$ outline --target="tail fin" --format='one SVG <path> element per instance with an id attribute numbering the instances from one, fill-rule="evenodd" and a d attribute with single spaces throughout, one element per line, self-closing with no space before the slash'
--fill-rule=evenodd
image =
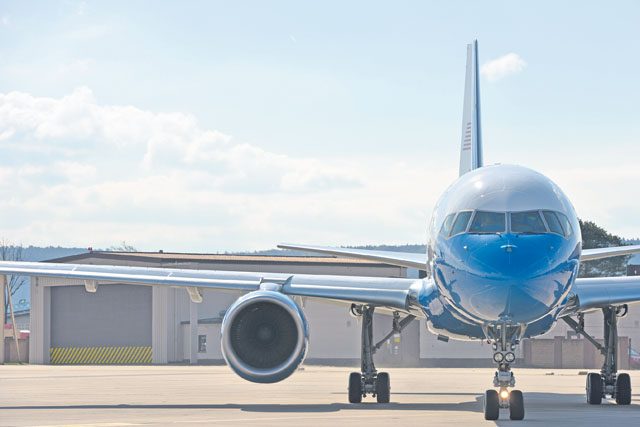
<path id="1" fill-rule="evenodd" d="M 465 87 L 464 104 L 462 130 L 460 160 L 459 174 L 461 177 L 465 173 L 483 166 L 482 140 L 481 133 L 480 106 L 479 78 L 478 59 L 478 44 L 476 39 L 472 44 L 467 44 L 467 57 Z"/>

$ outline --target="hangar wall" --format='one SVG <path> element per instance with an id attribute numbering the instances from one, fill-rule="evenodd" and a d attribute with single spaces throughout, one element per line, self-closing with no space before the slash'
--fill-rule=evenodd
<path id="1" fill-rule="evenodd" d="M 32 309 L 30 359 L 33 363 L 167 363 L 178 362 L 223 363 L 220 347 L 220 323 L 225 311 L 242 293 L 230 291 L 203 290 L 203 303 L 191 303 L 186 290 L 163 287 L 120 284 L 99 284 L 95 293 L 87 292 L 83 281 L 35 276 L 32 281 Z M 121 253 L 93 252 L 51 261 L 58 262 L 226 270 L 319 274 L 362 275 L 376 277 L 406 277 L 407 269 L 369 261 L 320 257 L 275 257 L 152 253 Z M 357 319 L 350 317 L 346 304 L 303 298 L 302 305 L 310 327 L 310 343 L 307 361 L 317 363 L 358 364 L 360 355 L 360 325 Z M 383 346 L 377 359 L 391 363 L 418 364 L 418 324 L 414 325 L 406 329 L 402 341 Z M 391 318 L 385 315 L 375 315 L 375 336 L 382 337 L 390 330 Z"/>

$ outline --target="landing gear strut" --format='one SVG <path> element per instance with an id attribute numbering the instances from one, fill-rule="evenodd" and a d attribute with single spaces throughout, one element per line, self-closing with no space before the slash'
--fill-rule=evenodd
<path id="1" fill-rule="evenodd" d="M 586 381 L 586 396 L 588 404 L 601 404 L 603 398 L 611 397 L 620 405 L 629 405 L 631 401 L 631 386 L 629 374 L 624 373 L 618 374 L 617 369 L 618 338 L 617 323 L 617 318 L 626 315 L 628 309 L 626 305 L 614 307 L 606 307 L 602 309 L 604 321 L 604 346 L 584 331 L 584 314 L 578 314 L 578 321 L 568 317 L 563 317 L 564 321 L 575 331 L 583 336 L 599 350 L 604 357 L 604 362 L 600 373 L 588 373 Z"/>
<path id="2" fill-rule="evenodd" d="M 370 394 L 376 398 L 378 403 L 388 403 L 390 400 L 390 378 L 388 373 L 384 372 L 377 372 L 373 360 L 373 356 L 389 337 L 396 333 L 399 333 L 416 317 L 410 314 L 401 320 L 399 312 L 394 312 L 393 318 L 392 331 L 376 344 L 373 343 L 373 315 L 375 307 L 371 306 L 359 305 L 354 304 L 351 308 L 352 314 L 362 317 L 361 350 L 361 372 L 352 372 L 349 377 L 349 386 L 348 391 L 350 403 L 360 403 L 364 397 Z"/>
<path id="3" fill-rule="evenodd" d="M 485 332 L 490 342 L 493 341 L 494 354 L 493 359 L 497 364 L 497 370 L 494 375 L 493 385 L 499 390 L 491 389 L 486 391 L 484 398 L 484 414 L 486 420 L 498 420 L 500 409 L 509 409 L 510 420 L 523 420 L 525 415 L 523 395 L 520 390 L 508 390 L 515 386 L 515 376 L 511 370 L 511 366 L 515 361 L 516 357 L 514 352 L 519 341 L 518 337 L 524 332 L 524 326 L 514 326 L 505 322 L 491 327 L 487 327 Z"/>

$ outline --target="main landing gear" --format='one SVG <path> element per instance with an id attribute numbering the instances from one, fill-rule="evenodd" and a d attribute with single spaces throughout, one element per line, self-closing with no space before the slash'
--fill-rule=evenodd
<path id="1" fill-rule="evenodd" d="M 578 314 L 578 321 L 568 317 L 562 319 L 578 333 L 582 335 L 594 345 L 604 355 L 604 362 L 600 373 L 588 373 L 586 381 L 586 398 L 588 403 L 594 405 L 601 404 L 603 398 L 611 397 L 620 405 L 629 405 L 631 401 L 631 384 L 629 374 L 624 373 L 618 374 L 617 369 L 618 338 L 617 325 L 617 318 L 625 316 L 629 308 L 625 305 L 620 306 L 603 308 L 604 326 L 604 346 L 584 331 L 584 314 Z"/>
<path id="2" fill-rule="evenodd" d="M 493 384 L 498 390 L 490 389 L 485 392 L 484 399 L 484 415 L 486 420 L 498 420 L 500 413 L 500 409 L 509 409 L 510 420 L 523 420 L 525 414 L 523 394 L 520 390 L 508 390 L 515 386 L 515 376 L 511 370 L 511 366 L 515 361 L 516 357 L 514 352 L 519 341 L 518 337 L 523 333 L 525 327 L 519 326 L 515 326 L 505 323 L 486 328 L 485 332 L 489 340 L 493 342 L 494 353 L 493 358 L 497 365 L 497 370 L 494 376 Z"/>
<path id="3" fill-rule="evenodd" d="M 373 360 L 373 356 L 389 337 L 396 333 L 400 333 L 416 316 L 409 315 L 400 320 L 400 313 L 394 312 L 393 320 L 392 331 L 388 334 L 380 341 L 374 345 L 373 342 L 373 315 L 375 307 L 363 305 L 354 305 L 350 306 L 352 314 L 362 317 L 361 349 L 361 372 L 352 372 L 349 377 L 349 383 L 348 394 L 350 403 L 361 403 L 362 398 L 370 394 L 376 398 L 378 403 L 388 403 L 390 400 L 390 378 L 388 373 L 384 372 L 377 372 Z"/>

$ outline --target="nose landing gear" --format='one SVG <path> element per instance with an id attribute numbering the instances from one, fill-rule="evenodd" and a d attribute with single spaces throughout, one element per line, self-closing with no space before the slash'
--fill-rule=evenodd
<path id="1" fill-rule="evenodd" d="M 518 342 L 517 338 L 522 332 L 524 328 L 511 326 L 504 324 L 486 329 L 487 337 L 495 337 L 493 346 L 495 351 L 493 359 L 497 364 L 498 368 L 494 376 L 493 384 L 498 390 L 492 389 L 486 390 L 484 397 L 484 415 L 486 420 L 498 420 L 500 413 L 500 409 L 508 409 L 510 420 L 520 420 L 524 419 L 525 412 L 523 395 L 521 391 L 512 389 L 515 385 L 515 377 L 511 369 L 511 364 L 515 362 L 516 357 L 514 351 Z"/>
<path id="2" fill-rule="evenodd" d="M 510 420 L 523 420 L 525 415 L 523 395 L 520 390 L 508 390 L 515 386 L 515 377 L 511 371 L 508 363 L 501 362 L 494 376 L 494 386 L 500 390 L 490 389 L 485 392 L 484 405 L 484 414 L 486 420 L 498 420 L 500 409 L 509 409 Z"/>

